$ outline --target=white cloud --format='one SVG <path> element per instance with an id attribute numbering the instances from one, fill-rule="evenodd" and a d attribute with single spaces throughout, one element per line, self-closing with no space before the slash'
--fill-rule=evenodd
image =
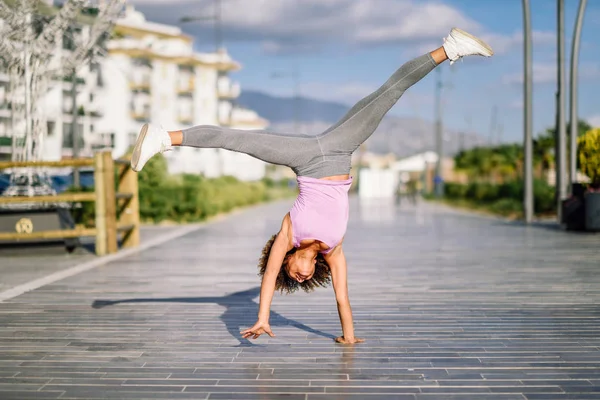
<path id="1" fill-rule="evenodd" d="M 597 115 L 587 118 L 587 122 L 592 126 L 595 127 L 600 128 L 600 114 L 598 115 Z"/>
<path id="2" fill-rule="evenodd" d="M 337 0 L 222 0 L 223 34 L 228 41 L 259 41 L 264 52 L 272 53 L 313 52 L 328 44 L 343 45 L 352 47 L 385 44 L 403 44 L 412 47 L 427 45 L 428 50 L 440 45 L 451 28 L 456 26 L 485 38 L 499 55 L 522 41 L 519 33 L 507 36 L 491 33 L 474 20 L 467 16 L 458 9 L 439 1 L 411 0 L 379 0 L 375 1 Z M 211 16 L 214 11 L 214 0 L 129 0 L 132 4 L 145 13 L 148 19 L 153 21 L 174 24 L 183 16 L 198 15 Z M 213 21 L 179 24 L 189 33 L 212 40 Z M 535 32 L 534 37 L 538 41 L 545 41 L 551 36 L 545 32 Z"/>
<path id="3" fill-rule="evenodd" d="M 511 109 L 523 109 L 524 105 L 524 103 L 522 99 L 516 99 L 514 100 L 508 104 L 508 108 Z"/>
<path id="4" fill-rule="evenodd" d="M 522 31 L 517 31 L 510 35 L 503 35 L 492 33 L 485 33 L 480 37 L 489 43 L 493 48 L 496 54 L 503 54 L 513 49 L 518 46 L 522 48 L 524 40 Z M 556 42 L 556 37 L 554 32 L 546 31 L 532 31 L 532 41 L 534 46 L 542 46 L 551 45 Z"/>
<path id="5" fill-rule="evenodd" d="M 557 67 L 556 63 L 534 63 L 532 67 L 533 78 L 533 82 L 539 84 L 544 84 L 555 83 L 557 80 Z M 600 67 L 595 63 L 582 64 L 579 66 L 579 80 L 595 79 L 600 78 Z M 502 82 L 505 84 L 523 84 L 523 72 L 514 72 L 516 73 L 507 74 L 502 77 Z M 569 80 L 568 71 L 568 65 L 565 65 L 565 79 Z"/>

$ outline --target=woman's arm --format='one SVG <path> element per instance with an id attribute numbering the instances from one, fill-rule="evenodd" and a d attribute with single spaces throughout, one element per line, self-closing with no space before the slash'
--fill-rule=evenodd
<path id="1" fill-rule="evenodd" d="M 291 244 L 289 237 L 290 224 L 287 213 L 282 222 L 281 228 L 276 237 L 271 249 L 267 263 L 266 269 L 261 282 L 260 301 L 259 305 L 258 320 L 253 327 L 242 332 L 243 337 L 247 338 L 251 336 L 256 340 L 261 334 L 266 333 L 273 338 L 274 334 L 271 331 L 269 323 L 270 312 L 270 308 L 275 289 L 276 281 L 286 254 L 290 249 Z"/>
<path id="2" fill-rule="evenodd" d="M 343 336 L 335 340 L 341 343 L 356 343 L 365 341 L 354 337 L 354 332 L 352 312 L 348 294 L 347 281 L 347 265 L 345 256 L 341 244 L 327 255 L 326 260 L 331 270 L 332 280 L 337 304 L 338 312 L 342 328 Z"/>

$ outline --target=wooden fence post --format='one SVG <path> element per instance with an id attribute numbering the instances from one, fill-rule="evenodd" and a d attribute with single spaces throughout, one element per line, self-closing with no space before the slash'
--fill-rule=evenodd
<path id="1" fill-rule="evenodd" d="M 107 151 L 102 153 L 103 158 L 104 178 L 105 202 L 106 242 L 106 249 L 108 254 L 116 253 L 118 249 L 117 221 L 116 216 L 116 202 L 115 179 L 115 172 L 114 161 L 111 152 Z"/>
<path id="2" fill-rule="evenodd" d="M 122 245 L 124 248 L 137 247 L 140 243 L 140 227 L 139 204 L 138 179 L 138 174 L 128 165 L 123 165 L 118 187 L 118 192 L 133 195 L 130 199 L 126 200 L 126 205 L 122 211 L 119 219 L 122 225 L 131 225 L 132 229 L 125 233 Z"/>
<path id="3" fill-rule="evenodd" d="M 96 200 L 95 198 L 95 212 L 96 238 L 95 249 L 96 255 L 101 256 L 107 254 L 106 209 L 106 200 L 105 185 L 106 181 L 105 177 L 104 158 L 102 153 L 95 153 L 94 158 L 94 183 Z"/>

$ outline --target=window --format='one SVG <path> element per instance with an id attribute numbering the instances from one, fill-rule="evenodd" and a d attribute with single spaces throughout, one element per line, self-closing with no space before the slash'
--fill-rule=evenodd
<path id="1" fill-rule="evenodd" d="M 51 121 L 48 121 L 47 124 L 47 132 L 49 137 L 52 137 L 55 133 L 55 122 Z"/>

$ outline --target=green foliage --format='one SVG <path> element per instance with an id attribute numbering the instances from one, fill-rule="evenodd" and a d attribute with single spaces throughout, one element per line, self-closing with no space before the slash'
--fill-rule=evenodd
<path id="1" fill-rule="evenodd" d="M 160 154 L 149 160 L 142 170 L 138 174 L 138 179 L 140 218 L 143 222 L 150 222 L 157 223 L 165 221 L 180 222 L 197 222 L 220 213 L 225 213 L 237 208 L 275 199 L 289 197 L 295 194 L 294 190 L 287 187 L 287 182 L 262 181 L 254 182 L 243 182 L 228 176 L 212 179 L 208 179 L 198 175 L 183 174 L 174 176 L 169 175 L 166 160 Z M 82 223 L 91 227 L 94 223 L 94 203 L 82 203 L 82 208 L 75 208 L 72 212 L 77 223 Z M 69 188 L 70 193 L 82 190 Z M 85 190 L 93 191 L 93 188 Z"/>
<path id="2" fill-rule="evenodd" d="M 517 214 L 521 213 L 522 209 L 522 202 L 512 198 L 504 198 L 496 201 L 492 203 L 489 207 L 490 211 L 491 211 L 497 214 L 504 215 L 510 215 Z"/>
<path id="3" fill-rule="evenodd" d="M 482 207 L 495 213 L 506 215 L 521 213 L 524 191 L 522 178 L 523 152 L 523 144 L 508 144 L 494 147 L 479 147 L 460 152 L 455 157 L 455 167 L 457 171 L 465 172 L 469 180 L 470 184 L 445 183 L 445 196 L 448 200 L 478 208 Z M 590 177 L 596 186 L 600 187 L 600 129 L 592 130 L 587 122 L 580 120 L 578 124 L 578 160 L 583 172 Z M 556 128 L 550 128 L 535 138 L 533 142 L 534 165 L 537 172 L 536 176 L 541 177 L 553 165 L 556 139 Z M 556 212 L 555 188 L 551 186 L 543 179 L 534 179 L 534 207 L 537 213 Z M 570 127 L 567 123 L 567 141 L 570 135 Z"/>
<path id="4" fill-rule="evenodd" d="M 522 210 L 522 202 L 524 189 L 522 180 L 515 180 L 505 182 L 501 184 L 493 184 L 485 182 L 472 182 L 468 184 L 450 183 L 445 183 L 445 198 L 452 200 L 465 200 L 475 205 L 481 206 L 495 213 L 503 215 L 520 214 Z M 555 208 L 554 188 L 546 183 L 544 180 L 534 180 L 534 205 L 536 212 L 543 213 L 553 212 Z"/>
<path id="5" fill-rule="evenodd" d="M 200 221 L 217 214 L 228 212 L 235 208 L 255 204 L 275 198 L 293 194 L 292 189 L 282 193 L 273 190 L 282 186 L 278 183 L 270 181 L 250 182 L 242 182 L 230 176 L 225 176 L 213 179 L 209 179 L 196 175 L 183 174 L 176 176 L 169 176 L 166 161 L 162 156 L 156 156 L 151 159 L 139 174 L 140 212 L 141 219 L 145 221 L 158 222 L 164 221 L 189 222 Z"/>
<path id="6" fill-rule="evenodd" d="M 590 178 L 593 187 L 600 187 L 600 128 L 596 129 L 591 129 L 585 134 L 578 138 L 578 157 L 582 172 Z"/>
<path id="7" fill-rule="evenodd" d="M 95 226 L 95 202 L 84 201 L 86 202 L 74 203 L 70 211 L 73 218 L 76 224 L 82 224 L 86 226 Z M 93 188 L 85 187 L 78 188 L 74 187 L 70 187 L 65 190 L 65 193 L 79 193 L 83 192 L 87 193 L 95 191 Z"/>
<path id="8" fill-rule="evenodd" d="M 457 170 L 466 172 L 471 180 L 489 180 L 494 177 L 500 180 L 513 179 L 517 176 L 517 166 L 523 157 L 522 147 L 516 144 L 507 144 L 494 147 L 478 147 L 460 152 L 455 157 L 455 166 Z"/>
<path id="9" fill-rule="evenodd" d="M 508 144 L 492 147 L 478 147 L 462 151 L 455 156 L 455 168 L 459 171 L 465 172 L 471 181 L 488 181 L 496 183 L 513 180 L 521 178 L 521 172 L 523 160 L 523 147 L 521 143 Z M 554 155 L 556 139 L 556 128 L 549 128 L 533 140 L 533 161 L 538 173 L 542 173 L 550 168 L 554 162 Z M 580 120 L 578 124 L 578 132 L 579 138 L 592 128 L 587 122 Z M 567 124 L 567 142 L 570 135 L 570 128 Z"/>

